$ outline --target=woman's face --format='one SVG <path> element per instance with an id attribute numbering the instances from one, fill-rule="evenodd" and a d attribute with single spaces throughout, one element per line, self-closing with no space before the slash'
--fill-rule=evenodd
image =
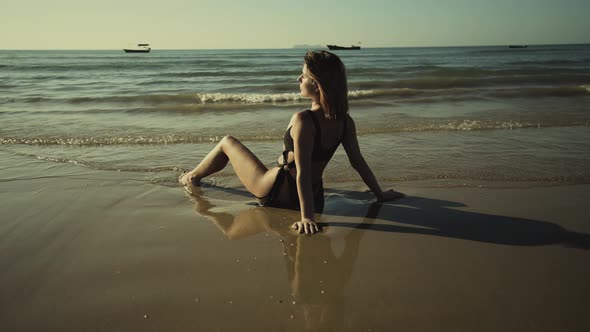
<path id="1" fill-rule="evenodd" d="M 313 81 L 309 75 L 309 72 L 306 65 L 304 64 L 302 69 L 302 73 L 297 79 L 299 83 L 300 92 L 303 97 L 307 97 L 312 98 L 318 94 L 317 84 Z"/>

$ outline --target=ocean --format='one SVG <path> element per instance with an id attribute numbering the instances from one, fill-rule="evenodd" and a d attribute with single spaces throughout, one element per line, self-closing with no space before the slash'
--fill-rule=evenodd
<path id="1" fill-rule="evenodd" d="M 218 50 L 156 50 L 148 54 L 125 54 L 122 50 L 102 51 L 0 51 L 0 169 L 5 170 L 2 182 L 18 178 L 17 169 L 25 170 L 33 164 L 35 172 L 49 174 L 59 165 L 59 176 L 68 177 L 91 173 L 126 172 L 130 178 L 162 185 L 176 185 L 179 172 L 193 168 L 223 135 L 230 134 L 241 140 L 267 165 L 274 165 L 282 149 L 282 137 L 292 113 L 308 108 L 311 102 L 299 96 L 297 79 L 303 64 L 304 49 Z M 534 45 L 524 49 L 510 49 L 504 46 L 415 48 L 365 48 L 359 51 L 336 51 L 347 67 L 351 115 L 356 122 L 361 150 L 380 182 L 391 184 L 407 182 L 435 184 L 439 186 L 518 186 L 539 183 L 551 185 L 590 183 L 590 45 Z M 361 180 L 348 163 L 344 150 L 340 146 L 325 172 L 325 182 L 360 184 Z M 221 187 L 240 188 L 240 184 L 229 167 L 206 181 Z"/>

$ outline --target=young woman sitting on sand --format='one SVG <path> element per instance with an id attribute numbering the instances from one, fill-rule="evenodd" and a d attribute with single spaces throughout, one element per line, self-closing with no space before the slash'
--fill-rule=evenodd
<path id="1" fill-rule="evenodd" d="M 231 136 L 225 136 L 209 154 L 191 171 L 182 175 L 179 180 L 184 186 L 198 186 L 201 179 L 223 169 L 229 160 L 240 180 L 249 192 L 258 198 L 260 205 L 297 209 L 301 210 L 301 221 L 296 222 L 291 226 L 300 233 L 313 234 L 319 230 L 314 220 L 314 212 L 322 212 L 324 204 L 322 176 L 325 168 L 338 146 L 342 144 L 352 166 L 375 195 L 379 203 L 404 197 L 404 194 L 391 190 L 383 192 L 361 153 L 357 140 L 355 123 L 348 113 L 348 92 L 345 68 L 339 57 L 327 51 L 311 51 L 306 53 L 302 72 L 298 79 L 301 95 L 312 99 L 311 109 L 294 113 L 284 135 L 284 150 L 278 161 L 279 166 L 269 169 L 237 139 Z"/>

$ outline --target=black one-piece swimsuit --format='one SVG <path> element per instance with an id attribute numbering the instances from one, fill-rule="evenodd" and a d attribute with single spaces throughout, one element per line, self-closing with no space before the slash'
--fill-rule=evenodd
<path id="1" fill-rule="evenodd" d="M 283 163 L 278 165 L 280 169 L 269 193 L 265 196 L 261 198 L 257 197 L 261 206 L 272 206 L 296 209 L 300 209 L 300 206 L 296 182 L 291 174 L 290 170 L 295 168 L 295 161 L 287 163 L 288 157 L 288 153 L 294 151 L 294 144 L 290 133 L 291 127 L 286 130 L 283 138 L 285 149 L 282 153 L 283 155 Z M 330 149 L 323 149 L 321 145 L 321 128 L 318 119 L 313 115 L 311 110 L 305 110 L 313 121 L 315 129 L 315 134 L 314 147 L 312 153 L 312 161 L 329 161 L 340 144 L 341 140 Z M 318 185 L 314 186 L 313 190 L 314 194 L 314 208 L 315 212 L 319 212 L 323 211 L 324 204 L 323 185 L 322 180 Z M 290 202 L 286 207 L 282 203 L 280 206 L 277 200 L 282 185 L 285 179 L 288 183 Z M 346 119 L 343 124 L 346 125 Z M 343 133 L 347 130 L 344 128 Z"/>

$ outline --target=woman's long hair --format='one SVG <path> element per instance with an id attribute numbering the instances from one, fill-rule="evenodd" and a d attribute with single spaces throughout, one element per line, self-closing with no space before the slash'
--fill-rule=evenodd
<path id="1" fill-rule="evenodd" d="M 304 61 L 310 73 L 310 77 L 317 83 L 320 96 L 320 105 L 327 119 L 335 119 L 342 116 L 348 112 L 348 91 L 345 67 L 339 57 L 332 53 L 327 51 L 308 51 L 304 57 Z"/>

